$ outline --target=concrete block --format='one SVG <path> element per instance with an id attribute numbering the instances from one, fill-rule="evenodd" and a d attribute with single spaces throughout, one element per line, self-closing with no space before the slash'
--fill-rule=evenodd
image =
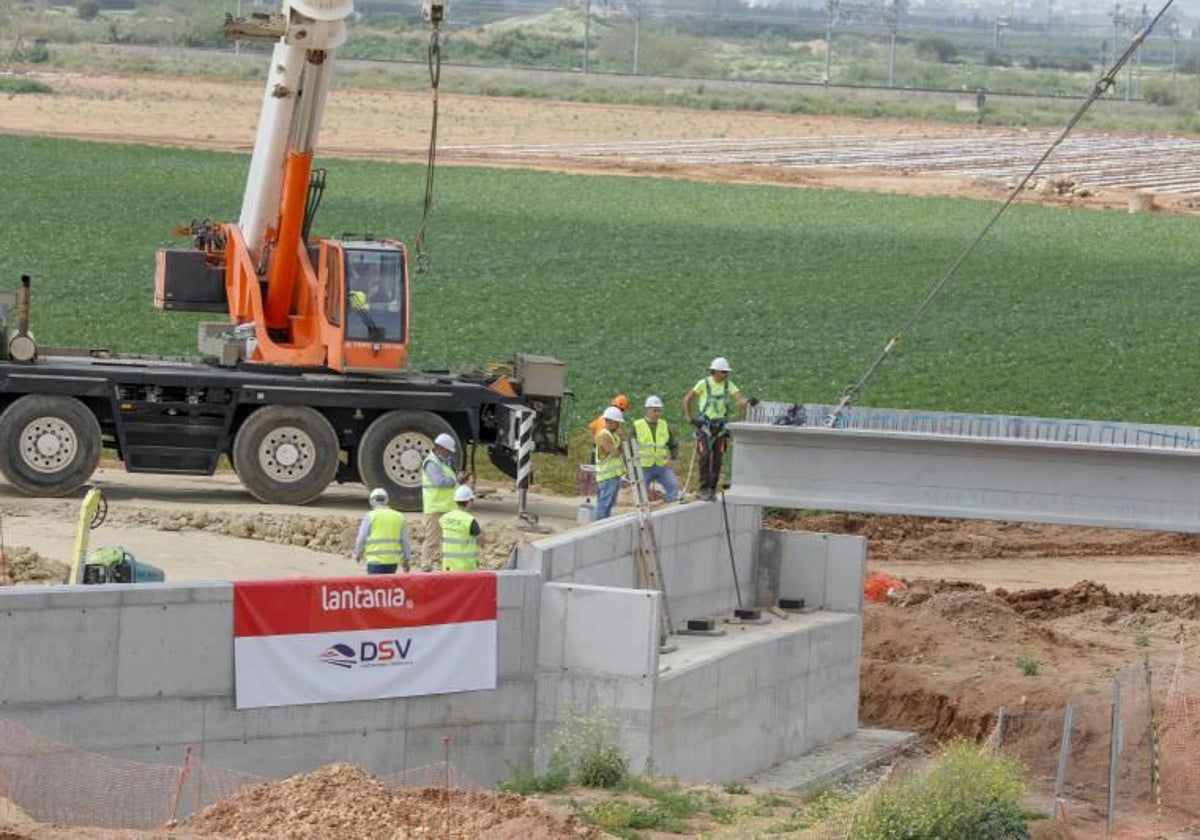
<path id="1" fill-rule="evenodd" d="M 498 623 L 498 652 L 497 656 L 498 676 L 500 680 L 515 678 L 521 674 L 523 653 L 523 648 L 527 635 L 524 628 L 525 618 L 523 611 L 515 609 L 501 611 Z"/>
<path id="2" fill-rule="evenodd" d="M 233 597 L 233 587 L 230 582 L 218 581 L 189 581 L 191 592 L 192 600 L 199 603 L 232 603 Z"/>
<path id="3" fill-rule="evenodd" d="M 828 558 L 830 541 L 829 535 L 782 531 L 777 533 L 782 547 L 779 596 L 787 598 L 804 598 L 807 606 L 824 609 L 827 603 Z"/>
<path id="4" fill-rule="evenodd" d="M 564 624 L 563 665 L 569 668 L 618 676 L 646 677 L 657 671 L 657 593 L 636 590 L 581 586 L 572 586 L 568 590 Z"/>
<path id="5" fill-rule="evenodd" d="M 182 604 L 192 602 L 193 598 L 194 587 L 189 583 L 161 583 L 159 584 L 145 584 L 123 587 L 120 597 L 120 604 L 129 606 Z M 232 627 L 232 610 L 229 614 L 229 626 Z"/>
<path id="6" fill-rule="evenodd" d="M 540 575 L 531 572 L 516 570 L 518 571 L 501 571 L 497 573 L 497 605 L 499 609 L 513 608 L 524 609 L 527 597 L 527 591 L 532 587 L 537 586 L 540 581 Z"/>
<path id="7" fill-rule="evenodd" d="M 55 609 L 66 608 L 95 609 L 119 606 L 124 592 L 129 588 L 124 584 L 82 585 L 56 587 L 50 594 L 50 608 Z"/>
<path id="8" fill-rule="evenodd" d="M 558 545 L 553 548 L 548 565 L 549 570 L 547 580 L 552 581 L 561 581 L 566 582 L 572 580 L 575 572 L 576 544 L 573 542 Z"/>
<path id="9" fill-rule="evenodd" d="M 550 575 L 544 559 L 545 551 L 536 543 L 518 546 L 517 565 L 517 570 L 535 572 L 541 575 L 544 581 Z"/>
<path id="10" fill-rule="evenodd" d="M 723 657 L 715 663 L 717 671 L 717 706 L 723 709 L 731 707 L 743 698 L 757 696 L 763 683 L 770 683 L 769 673 L 774 665 L 766 654 L 768 645 L 755 645 L 742 648 Z"/>
<path id="11" fill-rule="evenodd" d="M 226 698 L 213 698 L 204 701 L 204 729 L 207 738 L 222 740 L 260 741 L 266 739 L 283 739 L 315 732 L 334 733 L 361 733 L 404 728 L 409 705 L 413 701 L 404 699 L 344 702 L 242 710 L 233 709 L 233 696 Z"/>
<path id="12" fill-rule="evenodd" d="M 61 586 L 21 586 L 0 588 L 0 614 L 12 614 L 18 612 L 36 611 L 40 612 L 50 608 L 51 596 Z"/>
<path id="13" fill-rule="evenodd" d="M 829 540 L 826 608 L 831 610 L 861 613 L 863 608 L 863 594 L 866 571 L 866 542 L 863 538 L 851 536 L 833 535 Z"/>
<path id="14" fill-rule="evenodd" d="M 632 588 L 637 585 L 635 568 L 632 555 L 623 555 L 585 566 L 577 566 L 572 578 L 573 584 L 595 587 Z"/>
<path id="15" fill-rule="evenodd" d="M 532 723 L 535 709 L 535 688 L 532 682 L 509 680 L 500 683 L 496 690 L 454 693 L 408 699 L 403 727 L 420 728 L 434 726 L 465 726 L 477 722 L 499 723 L 520 722 Z"/>
<path id="16" fill-rule="evenodd" d="M 531 606 L 527 608 L 522 617 L 522 637 L 520 647 L 520 663 L 518 673 L 521 678 L 532 680 L 537 671 L 540 619 L 540 587 L 532 592 Z"/>
<path id="17" fill-rule="evenodd" d="M 554 584 L 548 583 L 541 586 L 538 626 L 537 669 L 559 671 L 566 667 L 564 653 L 565 625 L 570 584 Z"/>
<path id="18" fill-rule="evenodd" d="M 117 688 L 116 657 L 119 637 L 120 609 L 92 606 L 55 608 L 36 612 L 8 610 L 0 614 L 0 711 L 10 704 L 88 701 L 116 696 Z M 77 601 L 79 596 L 73 595 L 69 601 Z M 100 601 L 109 600 L 106 592 Z M 119 593 L 111 593 L 113 598 L 119 598 Z"/>
<path id="19" fill-rule="evenodd" d="M 0 710 L 5 718 L 54 740 L 74 747 L 109 754 L 113 749 L 130 748 L 145 749 L 157 754 L 157 763 L 182 760 L 182 746 L 203 742 L 204 738 L 204 701 L 170 698 L 149 698 L 140 700 L 95 700 L 88 702 L 47 703 L 7 706 Z"/>
<path id="20" fill-rule="evenodd" d="M 121 610 L 115 660 L 117 695 L 127 698 L 154 696 L 178 697 L 182 696 L 229 695 L 233 689 L 232 613 L 230 604 L 210 603 L 176 603 L 173 599 L 179 592 L 159 594 L 173 598 L 169 605 L 127 605 Z"/>

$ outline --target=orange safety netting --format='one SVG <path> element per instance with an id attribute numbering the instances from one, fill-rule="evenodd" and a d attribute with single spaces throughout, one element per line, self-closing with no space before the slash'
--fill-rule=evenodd
<path id="1" fill-rule="evenodd" d="M 876 572 L 867 576 L 864 587 L 864 595 L 867 601 L 873 603 L 887 603 L 890 590 L 907 590 L 907 586 L 900 580 L 882 572 Z"/>

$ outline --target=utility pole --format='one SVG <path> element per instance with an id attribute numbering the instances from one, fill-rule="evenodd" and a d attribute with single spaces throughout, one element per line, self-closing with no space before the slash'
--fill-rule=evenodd
<path id="1" fill-rule="evenodd" d="M 588 56 L 590 41 L 590 16 L 591 0 L 584 0 L 584 30 L 583 43 L 582 66 L 582 72 L 586 75 L 589 71 L 589 61 Z"/>
<path id="2" fill-rule="evenodd" d="M 641 8 L 640 4 L 635 3 L 633 6 L 634 19 L 633 40 L 633 61 L 632 72 L 634 76 L 639 75 L 639 56 L 640 34 Z"/>
<path id="3" fill-rule="evenodd" d="M 824 85 L 829 85 L 831 80 L 831 59 L 832 47 L 833 27 L 838 5 L 838 0 L 827 0 L 827 23 L 825 45 L 825 49 L 824 72 L 822 81 Z"/>
<path id="4" fill-rule="evenodd" d="M 889 0 L 884 10 L 884 20 L 888 28 L 889 34 L 888 88 L 895 87 L 895 60 L 899 13 L 896 0 Z"/>

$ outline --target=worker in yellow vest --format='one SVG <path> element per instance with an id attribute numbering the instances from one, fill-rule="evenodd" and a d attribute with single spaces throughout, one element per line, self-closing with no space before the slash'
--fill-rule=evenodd
<path id="1" fill-rule="evenodd" d="M 614 406 L 610 406 L 603 411 L 604 427 L 596 434 L 594 447 L 596 468 L 596 479 L 598 487 L 595 519 L 600 520 L 610 516 L 616 500 L 622 478 L 627 470 L 622 456 L 619 430 L 624 418 L 622 411 Z"/>
<path id="2" fill-rule="evenodd" d="M 666 420 L 662 419 L 664 404 L 660 397 L 652 395 L 645 400 L 645 416 L 634 421 L 634 430 L 638 446 L 639 460 L 647 488 L 654 483 L 661 485 L 668 503 L 676 501 L 679 495 L 678 482 L 668 461 L 678 456 L 678 444 L 672 435 Z"/>
<path id="3" fill-rule="evenodd" d="M 589 425 L 589 431 L 593 444 L 597 435 L 605 426 L 605 415 L 602 413 L 593 419 Z M 628 397 L 624 394 L 617 394 L 611 401 L 610 406 L 615 407 L 623 413 L 628 411 L 630 403 Z"/>
<path id="4" fill-rule="evenodd" d="M 683 408 L 685 418 L 696 427 L 696 451 L 700 467 L 700 480 L 699 499 L 713 500 L 720 480 L 723 456 L 727 448 L 729 433 L 726 426 L 732 418 L 734 402 L 744 406 L 758 404 L 757 398 L 747 398 L 730 379 L 731 367 L 726 357 L 717 357 L 709 365 L 709 375 L 699 381 L 684 395 Z"/>
<path id="5" fill-rule="evenodd" d="M 402 513 L 389 508 L 389 498 L 385 489 L 375 488 L 369 495 L 370 510 L 362 519 L 352 554 L 353 559 L 360 563 L 366 561 L 368 574 L 392 574 L 402 564 L 405 571 L 409 571 L 409 530 Z"/>
<path id="6" fill-rule="evenodd" d="M 437 567 L 441 550 L 442 536 L 440 521 L 444 514 L 455 508 L 454 493 L 458 483 L 454 460 L 457 445 L 454 437 L 446 432 L 436 435 L 433 449 L 425 457 L 422 464 L 422 510 L 424 517 L 421 564 L 422 569 L 428 571 Z"/>
<path id="7" fill-rule="evenodd" d="M 478 567 L 478 550 L 486 545 L 486 538 L 477 519 L 468 510 L 472 504 L 474 497 L 471 487 L 465 484 L 458 486 L 454 492 L 455 509 L 444 514 L 441 519 L 442 541 L 442 568 L 446 571 L 475 571 Z"/>

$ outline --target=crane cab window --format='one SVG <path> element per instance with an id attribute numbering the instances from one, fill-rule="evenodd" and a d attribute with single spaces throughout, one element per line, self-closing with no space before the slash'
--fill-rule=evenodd
<path id="1" fill-rule="evenodd" d="M 401 252 L 381 249 L 357 250 L 347 248 L 345 252 L 348 286 L 345 308 L 345 334 L 347 339 L 377 342 L 404 342 L 404 264 Z"/>

